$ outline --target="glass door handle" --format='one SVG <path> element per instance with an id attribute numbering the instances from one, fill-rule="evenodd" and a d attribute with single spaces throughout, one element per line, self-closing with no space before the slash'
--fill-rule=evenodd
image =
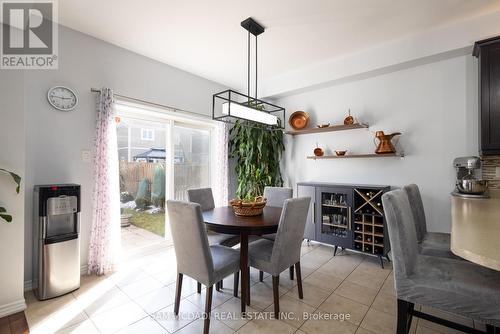
<path id="1" fill-rule="evenodd" d="M 349 230 L 352 230 L 351 223 L 351 217 L 352 219 L 351 212 L 351 207 L 348 207 L 348 216 L 349 226 Z"/>

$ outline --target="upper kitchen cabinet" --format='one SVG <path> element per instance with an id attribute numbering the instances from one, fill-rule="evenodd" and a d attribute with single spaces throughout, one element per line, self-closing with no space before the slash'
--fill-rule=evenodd
<path id="1" fill-rule="evenodd" d="M 473 53 L 479 60 L 479 82 L 480 88 L 479 92 L 480 114 L 480 155 L 495 155 L 500 154 L 500 36 L 476 42 L 474 48 Z"/>

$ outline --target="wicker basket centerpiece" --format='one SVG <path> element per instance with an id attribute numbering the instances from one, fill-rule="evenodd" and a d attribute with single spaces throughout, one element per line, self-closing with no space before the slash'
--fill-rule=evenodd
<path id="1" fill-rule="evenodd" d="M 267 199 L 262 196 L 257 196 L 253 201 L 251 200 L 234 199 L 229 202 L 233 209 L 236 215 L 241 216 L 256 216 L 262 214 L 263 210 L 267 203 Z"/>

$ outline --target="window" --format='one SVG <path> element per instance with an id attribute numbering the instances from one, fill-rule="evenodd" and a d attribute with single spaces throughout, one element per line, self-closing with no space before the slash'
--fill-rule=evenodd
<path id="1" fill-rule="evenodd" d="M 148 129 L 142 128 L 141 131 L 141 140 L 152 141 L 154 141 L 155 133 L 153 129 Z"/>

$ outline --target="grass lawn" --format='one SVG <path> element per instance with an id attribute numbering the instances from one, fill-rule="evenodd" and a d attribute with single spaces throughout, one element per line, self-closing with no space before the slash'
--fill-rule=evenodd
<path id="1" fill-rule="evenodd" d="M 142 228 L 163 237 L 165 234 L 165 213 L 159 213 L 151 214 L 130 209 L 125 209 L 123 214 L 131 214 L 132 216 L 130 220 L 132 224 L 140 228 Z"/>

